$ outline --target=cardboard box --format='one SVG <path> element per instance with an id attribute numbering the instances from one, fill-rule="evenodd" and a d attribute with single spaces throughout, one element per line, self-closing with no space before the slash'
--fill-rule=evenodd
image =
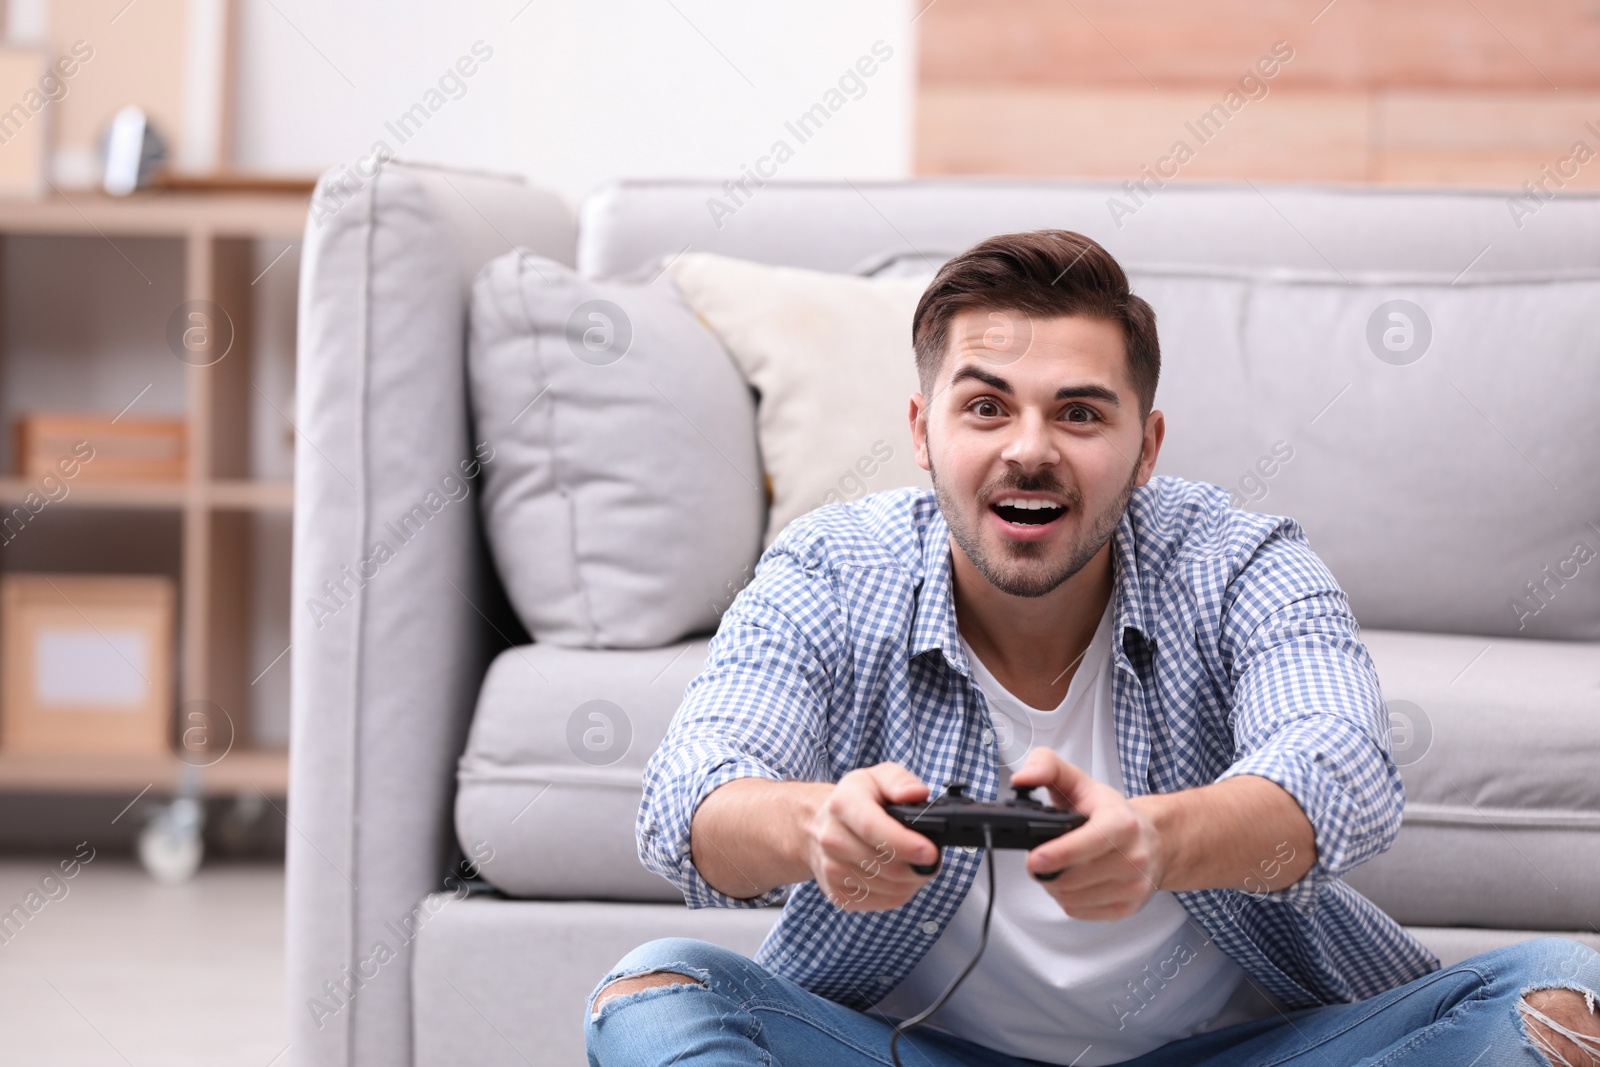
<path id="1" fill-rule="evenodd" d="M 65 474 L 60 463 L 76 461 L 78 469 L 76 477 L 84 481 L 182 481 L 186 473 L 187 437 L 185 422 L 180 418 L 145 418 L 124 416 L 113 421 L 113 415 L 99 413 L 31 412 L 20 417 L 16 424 L 16 473 L 26 478 L 37 478 L 47 473 Z"/>
<path id="2" fill-rule="evenodd" d="M 175 584 L 167 577 L 46 574 L 8 574 L 0 584 L 0 745 L 8 752 L 167 754 L 174 701 L 174 654 Z"/>

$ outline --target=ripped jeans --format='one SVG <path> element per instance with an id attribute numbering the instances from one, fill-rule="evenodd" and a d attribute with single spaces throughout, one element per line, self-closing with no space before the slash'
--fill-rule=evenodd
<path id="1" fill-rule="evenodd" d="M 1522 1015 L 1523 995 L 1538 989 L 1600 990 L 1600 955 L 1571 939 L 1543 938 L 1484 953 L 1364 1001 L 1299 1010 L 1179 1040 L 1125 1063 L 1129 1067 L 1545 1067 L 1551 1062 L 1531 1045 Z M 586 1008 L 586 1043 L 590 1067 L 726 1067 L 769 1064 L 838 1067 L 877 1067 L 890 1063 L 889 1043 L 894 1021 L 872 1011 L 860 1012 L 809 992 L 736 952 L 696 939 L 668 938 L 646 943 L 625 956 L 595 988 Z M 898 1050 L 906 1067 L 1039 1067 L 1042 1061 L 1020 1059 L 924 1026 L 902 1036 Z M 695 979 L 613 996 L 594 1014 L 594 999 L 611 981 L 655 971 L 671 972 Z"/>

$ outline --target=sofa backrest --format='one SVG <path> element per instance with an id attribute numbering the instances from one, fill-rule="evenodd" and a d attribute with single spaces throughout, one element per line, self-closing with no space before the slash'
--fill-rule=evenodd
<path id="1" fill-rule="evenodd" d="M 1046 227 L 1076 229 L 1106 244 L 1157 310 L 1165 358 L 1156 404 L 1168 417 L 1168 435 L 1157 470 L 1224 485 L 1241 507 L 1295 517 L 1348 594 L 1362 625 L 1389 629 L 1577 639 L 1600 639 L 1600 424 L 1590 414 L 1600 397 L 1600 195 L 1541 200 L 1486 193 L 1293 187 L 1243 184 L 1130 187 L 1112 182 L 929 180 L 893 183 L 829 182 L 773 183 L 746 190 L 693 181 L 627 182 L 601 187 L 581 204 L 577 268 L 593 278 L 622 274 L 690 249 L 822 270 L 868 273 L 899 260 L 940 261 L 995 233 Z"/>

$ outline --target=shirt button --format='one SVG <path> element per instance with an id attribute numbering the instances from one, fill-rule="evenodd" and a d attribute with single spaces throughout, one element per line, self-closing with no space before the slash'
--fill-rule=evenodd
<path id="1" fill-rule="evenodd" d="M 928 920 L 920 924 L 920 928 L 925 934 L 930 935 L 936 934 L 939 930 L 939 926 L 937 922 L 932 920 Z"/>
<path id="2" fill-rule="evenodd" d="M 878 975 L 876 981 L 880 984 L 888 984 L 892 982 L 891 976 L 887 975 Z"/>
<path id="3" fill-rule="evenodd" d="M 995 735 L 993 730 L 989 728 L 985 728 L 982 732 L 981 736 L 982 744 L 988 746 L 994 744 Z"/>

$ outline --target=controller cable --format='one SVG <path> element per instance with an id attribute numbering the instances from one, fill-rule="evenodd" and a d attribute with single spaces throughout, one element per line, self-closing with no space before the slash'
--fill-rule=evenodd
<path id="1" fill-rule="evenodd" d="M 986 822 L 983 826 L 985 845 L 985 862 L 987 867 L 988 895 L 978 948 L 972 959 L 960 973 L 927 1009 L 897 1024 L 891 1037 L 890 1052 L 895 1067 L 904 1067 L 897 1053 L 897 1044 L 903 1034 L 926 1021 L 940 1009 L 978 963 L 986 947 L 996 892 L 996 880 L 992 841 L 992 827 Z"/>

